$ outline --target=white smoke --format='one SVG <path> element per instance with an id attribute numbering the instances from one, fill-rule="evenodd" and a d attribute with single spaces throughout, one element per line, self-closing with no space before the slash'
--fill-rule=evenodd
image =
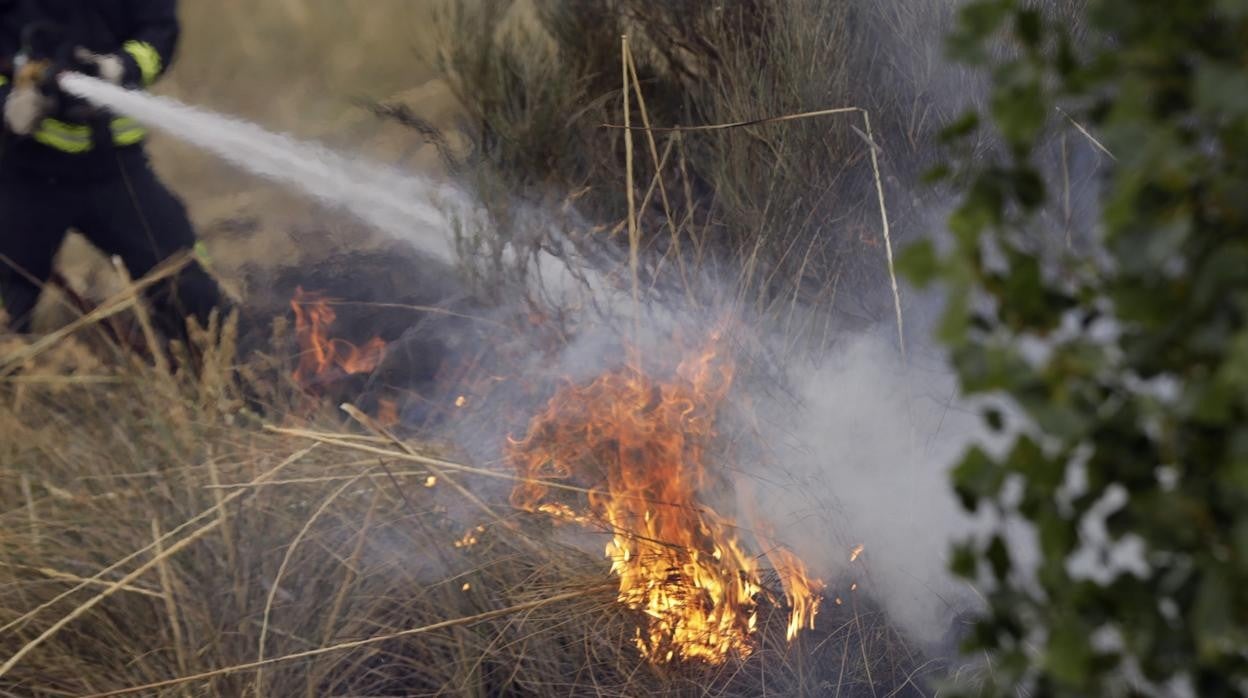
<path id="1" fill-rule="evenodd" d="M 762 512 L 776 528 L 776 538 L 795 549 L 816 574 L 827 575 L 829 597 L 850 600 L 855 593 L 880 602 L 888 616 L 911 639 L 930 649 L 946 639 L 955 616 L 975 604 L 975 593 L 948 571 L 948 555 L 954 541 L 977 529 L 978 522 L 962 510 L 949 484 L 949 467 L 968 446 L 990 440 L 976 413 L 957 401 L 954 378 L 941 358 L 912 354 L 909 370 L 899 360 L 893 339 L 883 332 L 850 337 L 832 350 L 816 368 L 791 368 L 797 392 L 797 409 L 776 403 L 771 420 L 784 440 L 767 465 L 755 474 L 752 496 L 762 501 Z M 863 551 L 851 562 L 858 545 Z"/>

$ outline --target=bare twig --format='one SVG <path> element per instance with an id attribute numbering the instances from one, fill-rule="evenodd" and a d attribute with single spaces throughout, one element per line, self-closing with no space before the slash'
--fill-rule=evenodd
<path id="1" fill-rule="evenodd" d="M 629 72 L 629 44 L 627 34 L 621 37 L 621 53 L 623 84 L 623 108 L 625 128 L 626 174 L 626 196 L 628 208 L 629 254 L 635 329 L 634 340 L 639 340 L 640 307 L 639 272 L 639 257 L 640 235 L 638 223 L 634 189 L 634 148 L 631 123 L 630 77 Z"/>
<path id="2" fill-rule="evenodd" d="M 1117 161 L 1116 156 L 1084 127 L 1060 107 L 1056 107 L 1057 111 L 1061 114 L 1100 151 L 1113 161 Z"/>
<path id="3" fill-rule="evenodd" d="M 749 120 L 708 125 L 694 126 L 658 127 L 653 128 L 643 127 L 635 127 L 628 123 L 623 125 L 609 124 L 603 124 L 602 128 L 637 130 L 649 130 L 657 132 L 701 132 L 722 130 L 777 123 L 861 111 L 859 107 L 843 107 Z"/>
<path id="4" fill-rule="evenodd" d="M 883 237 L 885 242 L 887 261 L 895 309 L 900 351 L 903 363 L 906 363 L 906 345 L 900 293 L 895 270 L 893 248 L 891 238 L 891 231 L 879 167 L 877 151 L 871 125 L 869 112 L 863 108 L 862 112 L 866 134 L 869 144 L 869 150 L 880 210 Z"/>

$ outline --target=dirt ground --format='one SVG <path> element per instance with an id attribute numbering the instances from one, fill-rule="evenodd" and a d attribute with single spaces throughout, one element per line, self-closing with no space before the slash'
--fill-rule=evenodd
<path id="1" fill-rule="evenodd" d="M 255 121 L 266 128 L 324 142 L 345 151 L 419 171 L 436 171 L 438 160 L 435 150 L 402 126 L 381 123 L 357 104 L 358 99 L 400 100 L 440 127 L 454 126 L 455 103 L 428 63 L 430 24 L 439 0 L 187 0 L 181 3 L 183 37 L 177 61 L 155 91 L 201 107 Z M 244 296 L 249 292 L 245 265 L 312 263 L 340 249 L 369 245 L 369 234 L 351 221 L 331 214 L 278 187 L 248 175 L 159 132 L 148 144 L 158 173 L 185 201 L 208 250 L 214 271 L 233 295 Z M 94 296 L 105 294 L 114 282 L 107 265 L 83 240 L 72 235 L 57 264 L 74 285 Z M 40 325 L 56 324 L 62 319 L 52 298 L 45 299 Z"/>

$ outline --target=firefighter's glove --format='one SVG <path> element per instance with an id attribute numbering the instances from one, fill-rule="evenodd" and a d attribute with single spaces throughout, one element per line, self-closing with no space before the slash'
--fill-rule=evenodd
<path id="1" fill-rule="evenodd" d="M 35 85 L 14 87 L 5 101 L 3 110 L 4 122 L 9 131 L 20 136 L 28 136 L 33 133 L 53 106 L 53 100 L 41 92 Z"/>
<path id="2" fill-rule="evenodd" d="M 84 68 L 83 72 L 115 85 L 122 85 L 125 73 L 125 63 L 120 56 L 113 54 L 97 54 L 85 48 L 79 47 L 74 50 L 74 57 Z"/>

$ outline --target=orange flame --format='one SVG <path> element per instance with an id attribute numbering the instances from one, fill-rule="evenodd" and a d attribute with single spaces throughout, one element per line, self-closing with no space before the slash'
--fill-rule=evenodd
<path id="1" fill-rule="evenodd" d="M 387 344 L 379 337 L 375 337 L 362 347 L 358 347 L 342 339 L 330 338 L 328 333 L 337 316 L 332 307 L 332 300 L 316 292 L 306 292 L 299 286 L 290 303 L 295 315 L 296 337 L 301 350 L 298 365 L 291 376 L 301 385 L 307 385 L 335 370 L 347 375 L 370 372 L 378 366 L 384 357 Z"/>
<path id="2" fill-rule="evenodd" d="M 563 387 L 531 422 L 526 438 L 508 443 L 508 458 L 522 479 L 511 494 L 516 507 L 589 526 L 604 526 L 613 535 L 605 551 L 619 580 L 618 601 L 645 614 L 646 626 L 638 630 L 634 641 L 644 657 L 659 664 L 678 659 L 720 664 L 730 656 L 747 657 L 753 650 L 759 600 L 766 595 L 755 558 L 744 551 L 733 522 L 698 501 L 709 480 L 704 463 L 706 447 L 714 436 L 715 416 L 733 381 L 733 365 L 718 356 L 716 337 L 705 351 L 681 363 L 670 381 L 658 382 L 634 365 L 606 372 L 590 383 Z M 804 564 L 790 552 L 768 552 L 784 588 L 790 612 L 788 638 L 814 623 L 821 583 L 807 577 Z M 569 492 L 579 487 L 588 490 L 584 504 Z M 571 480 L 576 487 L 550 485 Z"/>

